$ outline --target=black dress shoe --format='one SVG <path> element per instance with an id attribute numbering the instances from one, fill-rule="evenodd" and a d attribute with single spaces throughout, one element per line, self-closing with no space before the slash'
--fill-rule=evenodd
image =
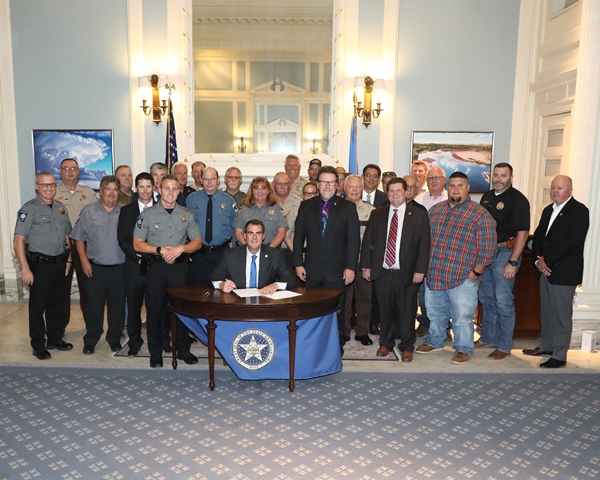
<path id="1" fill-rule="evenodd" d="M 522 352 L 523 354 L 531 356 L 550 355 L 552 355 L 552 351 L 542 349 L 543 348 L 539 347 L 539 346 L 533 349 L 523 349 Z"/>
<path id="2" fill-rule="evenodd" d="M 73 344 L 69 343 L 66 342 L 61 339 L 57 343 L 53 344 L 48 343 L 47 346 L 47 350 L 52 350 L 54 349 L 62 351 L 67 351 L 72 349 L 73 348 Z"/>
<path id="3" fill-rule="evenodd" d="M 121 344 L 119 343 L 112 343 L 114 344 L 110 344 L 110 348 L 113 353 L 115 353 L 122 349 L 123 348 Z"/>
<path id="4" fill-rule="evenodd" d="M 378 335 L 380 332 L 380 327 L 377 325 L 372 325 L 369 330 L 371 334 L 376 335 Z"/>
<path id="5" fill-rule="evenodd" d="M 143 344 L 140 345 L 136 347 L 133 347 L 129 346 L 128 356 L 136 356 L 139 352 L 140 349 Z"/>
<path id="6" fill-rule="evenodd" d="M 177 353 L 177 357 L 179 360 L 183 360 L 186 364 L 190 365 L 198 363 L 198 359 L 195 355 L 190 352 L 188 352 L 182 355 Z"/>
<path id="7" fill-rule="evenodd" d="M 550 358 L 545 362 L 540 364 L 541 369 L 542 368 L 558 368 L 565 367 L 567 362 L 552 358 Z"/>
<path id="8" fill-rule="evenodd" d="M 42 350 L 33 350 L 33 356 L 40 360 L 50 359 L 51 357 L 51 355 L 46 348 Z"/>
<path id="9" fill-rule="evenodd" d="M 363 335 L 361 336 L 355 336 L 355 340 L 360 341 L 362 345 L 367 346 L 371 345 L 374 343 L 373 342 L 369 336 L 370 335 Z"/>
<path id="10" fill-rule="evenodd" d="M 163 366 L 163 362 L 162 358 L 158 359 L 152 359 L 151 357 L 150 362 L 150 367 L 153 368 L 162 368 Z"/>
<path id="11" fill-rule="evenodd" d="M 83 354 L 86 355 L 91 355 L 95 353 L 95 348 L 94 346 L 84 345 L 83 350 Z"/>

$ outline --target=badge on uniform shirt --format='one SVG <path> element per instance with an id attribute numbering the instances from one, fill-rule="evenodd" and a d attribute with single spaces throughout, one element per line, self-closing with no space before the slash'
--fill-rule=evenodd
<path id="1" fill-rule="evenodd" d="M 183 222 L 187 222 L 187 219 L 185 215 L 182 215 L 181 217 L 181 221 Z"/>
<path id="2" fill-rule="evenodd" d="M 65 214 L 65 210 L 64 208 L 60 208 L 59 211 L 63 216 Z"/>
<path id="3" fill-rule="evenodd" d="M 26 219 L 29 211 L 21 210 L 19 212 L 19 220 L 22 222 L 24 222 Z"/>
<path id="4" fill-rule="evenodd" d="M 225 203 L 222 203 L 221 206 L 221 208 L 225 210 L 227 207 Z"/>
<path id="5" fill-rule="evenodd" d="M 91 220 L 92 222 L 96 222 L 97 220 L 97 218 L 96 217 L 92 217 Z"/>
<path id="6" fill-rule="evenodd" d="M 275 211 L 276 210 L 270 210 L 268 211 L 269 215 L 274 215 Z"/>
<path id="7" fill-rule="evenodd" d="M 144 217 L 143 216 L 139 216 L 137 220 L 137 227 L 141 229 Z"/>
<path id="8" fill-rule="evenodd" d="M 502 210 L 504 207 L 505 206 L 503 202 L 499 202 L 496 206 L 497 211 L 498 210 Z"/>

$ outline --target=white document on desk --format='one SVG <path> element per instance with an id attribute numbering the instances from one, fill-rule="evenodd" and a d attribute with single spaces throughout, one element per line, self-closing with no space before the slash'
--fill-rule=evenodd
<path id="1" fill-rule="evenodd" d="M 289 298 L 302 295 L 301 294 L 287 290 L 283 290 L 277 291 L 272 294 L 268 295 L 263 295 L 259 294 L 259 289 L 255 288 L 248 288 L 244 289 L 234 289 L 233 292 L 237 295 L 242 298 L 261 296 L 273 299 L 282 299 Z"/>

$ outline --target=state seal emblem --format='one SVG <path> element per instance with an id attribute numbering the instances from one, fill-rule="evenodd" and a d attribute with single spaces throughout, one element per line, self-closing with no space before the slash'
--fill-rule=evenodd
<path id="1" fill-rule="evenodd" d="M 254 329 L 249 329 L 239 333 L 234 339 L 232 343 L 232 353 L 237 363 L 248 370 L 258 370 L 266 366 L 272 361 L 275 351 L 275 345 L 272 337 L 262 330 Z"/>

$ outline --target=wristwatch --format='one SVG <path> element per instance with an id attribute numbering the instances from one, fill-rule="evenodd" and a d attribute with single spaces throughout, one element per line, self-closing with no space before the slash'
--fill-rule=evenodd
<path id="1" fill-rule="evenodd" d="M 156 247 L 156 254 L 160 255 L 161 253 L 161 246 L 157 246 L 159 247 Z"/>
<path id="2" fill-rule="evenodd" d="M 482 273 L 475 271 L 473 268 L 472 272 L 476 277 L 480 277 L 483 272 L 480 272 Z"/>
<path id="3" fill-rule="evenodd" d="M 513 260 L 509 260 L 507 263 L 514 267 L 517 267 L 518 263 L 517 261 Z"/>

